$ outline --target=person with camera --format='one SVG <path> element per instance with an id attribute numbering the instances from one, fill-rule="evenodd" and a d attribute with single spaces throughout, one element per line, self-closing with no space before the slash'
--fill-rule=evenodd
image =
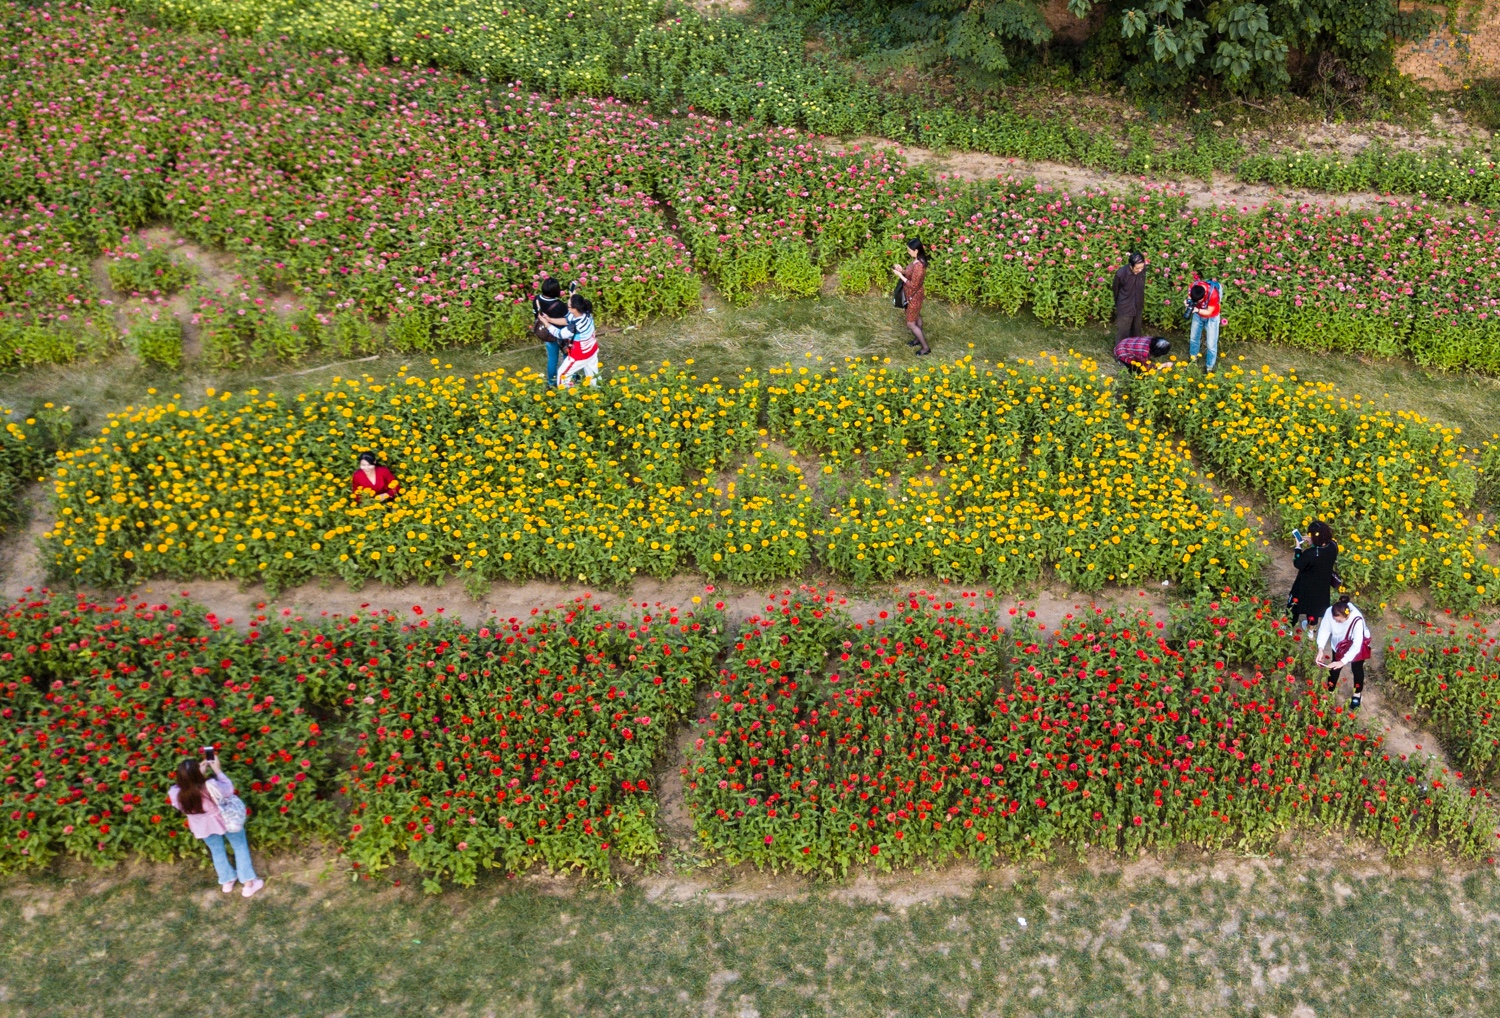
<path id="1" fill-rule="evenodd" d="M 1322 617 L 1330 605 L 1331 590 L 1342 585 L 1336 572 L 1339 549 L 1330 526 L 1322 520 L 1312 520 L 1307 536 L 1293 530 L 1294 545 L 1293 564 L 1297 574 L 1287 600 L 1287 612 L 1294 623 L 1305 618 L 1307 625 Z"/>
<path id="2" fill-rule="evenodd" d="M 190 832 L 207 846 L 224 893 L 232 893 L 237 879 L 242 884 L 242 897 L 253 897 L 265 884 L 256 874 L 251 859 L 245 827 L 247 809 L 221 767 L 215 750 L 212 746 L 203 748 L 203 760 L 185 759 L 175 768 L 176 783 L 167 792 L 170 804 L 185 816 Z M 226 840 L 234 855 L 233 866 L 229 861 L 225 847 Z M 212 770 L 213 776 L 205 775 L 205 768 Z"/>
<path id="3" fill-rule="evenodd" d="M 1336 690 L 1342 670 L 1346 667 L 1350 667 L 1353 684 L 1350 709 L 1355 710 L 1360 707 L 1365 678 L 1365 663 L 1371 656 L 1372 635 L 1360 610 L 1352 604 L 1348 595 L 1340 595 L 1339 600 L 1329 607 L 1318 627 L 1316 666 L 1329 670 L 1325 688 L 1330 694 Z"/>
<path id="4" fill-rule="evenodd" d="M 1222 288 L 1217 281 L 1199 279 L 1196 274 L 1185 304 L 1185 313 L 1190 318 L 1189 359 L 1197 359 L 1201 340 L 1205 348 L 1205 371 L 1210 374 L 1214 372 L 1219 352 L 1219 336 L 1222 317 Z"/>
<path id="5" fill-rule="evenodd" d="M 914 237 L 907 239 L 906 248 L 910 261 L 905 267 L 898 265 L 892 267 L 893 273 L 898 277 L 899 283 L 896 293 L 896 305 L 905 309 L 905 322 L 913 337 L 907 341 L 909 345 L 917 347 L 916 354 L 921 357 L 931 354 L 921 316 L 922 307 L 925 300 L 925 278 L 929 263 L 929 256 L 926 248 L 920 239 Z"/>

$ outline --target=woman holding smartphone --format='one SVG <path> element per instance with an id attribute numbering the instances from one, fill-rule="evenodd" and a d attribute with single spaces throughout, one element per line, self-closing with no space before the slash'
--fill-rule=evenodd
<path id="1" fill-rule="evenodd" d="M 1339 549 L 1330 526 L 1321 520 L 1313 520 L 1306 536 L 1294 532 L 1295 539 L 1293 561 L 1297 574 L 1288 598 L 1287 612 L 1294 623 L 1304 618 L 1308 624 L 1320 620 L 1329 607 L 1332 587 L 1338 586 L 1335 570 Z"/>
<path id="2" fill-rule="evenodd" d="M 186 817 L 190 832 L 207 846 L 224 893 L 231 893 L 237 880 L 242 884 L 242 896 L 251 897 L 264 886 L 264 881 L 258 878 L 253 867 L 244 826 L 245 806 L 235 795 L 233 783 L 225 776 L 212 747 L 204 747 L 204 761 L 189 759 L 181 761 L 176 770 L 176 783 L 167 792 L 171 805 Z M 234 854 L 234 864 L 230 864 L 225 847 L 226 839 Z M 204 769 L 209 767 L 215 776 L 205 776 Z"/>

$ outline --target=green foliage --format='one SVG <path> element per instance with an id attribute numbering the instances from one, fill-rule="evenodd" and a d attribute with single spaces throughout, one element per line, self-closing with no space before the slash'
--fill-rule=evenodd
<path id="1" fill-rule="evenodd" d="M 1489 146 L 1466 148 L 1458 151 L 1436 148 L 1422 152 L 1394 151 L 1374 143 L 1350 158 L 1297 153 L 1251 155 L 1236 164 L 1235 173 L 1245 181 L 1337 192 L 1360 191 L 1419 195 L 1436 200 L 1500 206 L 1500 168 Z"/>
<path id="2" fill-rule="evenodd" d="M 124 342 L 126 347 L 140 363 L 175 369 L 181 367 L 183 359 L 183 335 L 181 325 L 175 316 L 163 309 L 149 308 L 136 316 L 127 331 Z"/>
<path id="3" fill-rule="evenodd" d="M 18 420 L 18 414 L 0 407 L 0 419 L 4 419 L 4 426 L 0 433 L 0 531 L 8 530 L 23 520 L 22 489 L 29 483 L 40 479 L 50 452 L 57 447 L 59 438 L 65 440 L 71 425 L 66 416 L 67 408 L 59 411 L 49 403 L 39 412 L 45 417 L 39 427 L 37 418 Z"/>
<path id="4" fill-rule="evenodd" d="M 1230 91 L 1276 91 L 1294 84 L 1289 59 L 1294 50 L 1321 75 L 1335 72 L 1347 85 L 1361 85 L 1389 73 L 1396 42 L 1437 24 L 1437 16 L 1425 10 L 1404 11 L 1397 0 L 1373 0 L 1354 4 L 1333 0 L 1268 0 L 1264 3 L 1241 0 L 1113 0 L 1107 9 L 1118 17 L 1126 58 L 1125 82 L 1137 88 L 1175 90 L 1208 73 Z M 1092 8 L 1088 0 L 1075 0 L 1075 8 Z"/>
<path id="5" fill-rule="evenodd" d="M 158 246 L 149 246 L 140 241 L 132 241 L 112 254 L 107 270 L 111 285 L 119 293 L 127 295 L 171 295 L 190 283 L 195 276 L 192 269 L 173 258 L 167 250 Z"/>
<path id="6" fill-rule="evenodd" d="M 1500 79 L 1491 78 L 1476 80 L 1466 84 L 1456 97 L 1460 107 L 1471 122 L 1492 132 L 1500 129 Z"/>

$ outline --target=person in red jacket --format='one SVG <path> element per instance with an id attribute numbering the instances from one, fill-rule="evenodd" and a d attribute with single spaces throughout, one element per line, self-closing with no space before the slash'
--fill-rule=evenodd
<path id="1" fill-rule="evenodd" d="M 1221 303 L 1220 286 L 1215 282 L 1198 278 L 1195 273 L 1195 280 L 1190 288 L 1186 310 L 1190 317 L 1189 360 L 1197 359 L 1201 337 L 1206 349 L 1205 370 L 1210 374 L 1214 372 L 1219 352 L 1219 341 L 1221 321 Z"/>
<path id="2" fill-rule="evenodd" d="M 352 500 L 357 503 L 365 492 L 371 493 L 377 501 L 386 502 L 395 498 L 399 493 L 400 487 L 391 470 L 378 462 L 374 454 L 369 452 L 360 453 L 357 467 L 351 481 Z"/>

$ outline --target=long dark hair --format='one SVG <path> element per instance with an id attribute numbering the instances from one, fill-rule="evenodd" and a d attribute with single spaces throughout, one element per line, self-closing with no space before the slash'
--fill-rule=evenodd
<path id="1" fill-rule="evenodd" d="M 176 768 L 175 776 L 178 787 L 178 809 L 185 814 L 196 815 L 204 813 L 203 802 L 205 794 L 205 778 L 196 759 L 188 758 L 181 761 Z"/>
<path id="2" fill-rule="evenodd" d="M 365 451 L 358 454 L 357 461 L 357 468 L 361 467 L 367 460 L 371 466 L 377 467 L 380 466 L 379 460 L 375 453 L 370 451 Z"/>
<path id="3" fill-rule="evenodd" d="M 915 250 L 915 256 L 925 267 L 929 262 L 928 254 L 924 245 L 920 239 L 914 237 L 907 240 L 907 250 Z"/>
<path id="4" fill-rule="evenodd" d="M 1309 526 L 1309 535 L 1313 544 L 1321 547 L 1333 543 L 1334 535 L 1330 526 L 1322 520 L 1313 520 Z"/>

